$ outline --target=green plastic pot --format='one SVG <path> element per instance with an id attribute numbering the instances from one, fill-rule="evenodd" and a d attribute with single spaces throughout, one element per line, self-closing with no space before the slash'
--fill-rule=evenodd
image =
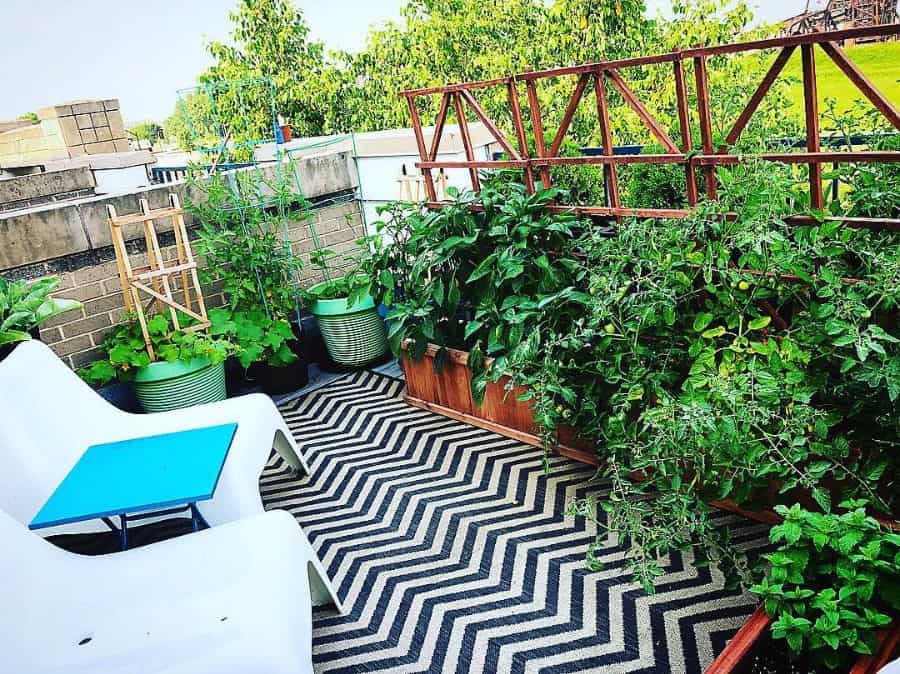
<path id="1" fill-rule="evenodd" d="M 389 350 L 386 325 L 379 313 L 372 297 L 367 295 L 350 307 L 347 297 L 316 300 L 310 307 L 310 312 L 316 317 L 322 337 L 329 355 L 335 363 L 345 366 L 356 367 L 362 366 L 384 358 Z M 315 291 L 318 286 L 312 286 L 311 291 Z"/>
<path id="2" fill-rule="evenodd" d="M 189 407 L 195 405 L 224 400 L 226 395 L 224 362 L 213 365 L 207 358 L 200 358 L 187 362 L 180 361 L 170 362 L 155 362 L 137 371 L 133 385 L 137 399 L 145 411 L 149 413 Z"/>

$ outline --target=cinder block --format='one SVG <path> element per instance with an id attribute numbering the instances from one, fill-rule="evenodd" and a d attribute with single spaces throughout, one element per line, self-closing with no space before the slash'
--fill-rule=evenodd
<path id="1" fill-rule="evenodd" d="M 87 154 L 85 149 L 83 145 L 80 143 L 76 145 L 70 145 L 67 147 L 69 156 L 73 158 L 75 157 L 84 156 Z"/>
<path id="2" fill-rule="evenodd" d="M 71 368 L 77 370 L 89 366 L 95 361 L 101 359 L 104 355 L 103 349 L 99 347 L 96 347 L 91 349 L 74 354 L 70 358 Z"/>
<path id="3" fill-rule="evenodd" d="M 128 141 L 124 139 L 116 139 L 114 142 L 115 152 L 127 152 L 131 150 L 130 145 Z"/>
<path id="4" fill-rule="evenodd" d="M 82 114 L 88 114 L 96 112 L 103 112 L 104 108 L 102 101 L 83 101 L 83 102 L 72 104 L 72 108 L 73 114 L 79 115 Z"/>
<path id="5" fill-rule="evenodd" d="M 83 129 L 92 128 L 92 122 L 90 114 L 79 114 L 75 116 L 78 128 Z"/>
<path id="6" fill-rule="evenodd" d="M 116 262 L 114 260 L 83 267 L 74 271 L 72 275 L 76 287 L 82 285 L 116 277 L 117 279 L 118 269 Z"/>
<path id="7" fill-rule="evenodd" d="M 104 296 L 103 288 L 100 283 L 94 283 L 82 286 L 56 293 L 57 297 L 77 300 L 83 302 Z"/>
<path id="8" fill-rule="evenodd" d="M 103 106 L 106 111 L 119 110 L 120 106 L 118 99 L 108 99 L 103 101 Z"/>
<path id="9" fill-rule="evenodd" d="M 107 279 L 103 281 L 103 290 L 106 295 L 118 294 L 121 303 L 123 303 L 121 282 L 118 276 L 114 278 Z"/>
<path id="10" fill-rule="evenodd" d="M 81 143 L 78 125 L 75 116 L 68 116 L 59 118 L 60 126 L 64 141 L 68 146 L 79 144 Z"/>
<path id="11" fill-rule="evenodd" d="M 121 290 L 117 283 L 114 293 L 85 303 L 84 310 L 87 316 L 92 316 L 121 309 L 124 307 L 124 298 Z"/>
<path id="12" fill-rule="evenodd" d="M 112 140 L 112 135 L 110 131 L 109 127 L 102 127 L 94 129 L 96 136 L 96 140 L 101 141 Z"/>
<path id="13" fill-rule="evenodd" d="M 48 326 L 48 322 L 45 322 L 40 328 L 40 333 L 41 341 L 49 345 L 57 342 L 62 341 L 62 332 L 60 328 Z"/>
<path id="14" fill-rule="evenodd" d="M 94 129 L 80 129 L 80 135 L 82 144 L 93 143 L 97 142 L 98 138 Z"/>
<path id="15" fill-rule="evenodd" d="M 68 356 L 68 355 L 89 349 L 94 346 L 89 335 L 81 335 L 76 337 L 52 344 L 51 347 L 56 354 L 60 357 Z"/>
<path id="16" fill-rule="evenodd" d="M 106 116 L 105 112 L 95 112 L 91 114 L 91 118 L 93 127 L 105 127 L 110 126 Z"/>
<path id="17" fill-rule="evenodd" d="M 42 324 L 42 336 L 43 334 L 43 328 L 52 328 L 60 326 L 85 318 L 84 309 L 80 309 L 76 311 L 70 311 L 59 314 L 48 319 Z M 61 331 L 60 333 L 59 339 L 61 339 Z"/>
<path id="18" fill-rule="evenodd" d="M 111 141 L 98 142 L 85 144 L 86 153 L 90 155 L 95 154 L 112 153 L 116 151 L 115 144 Z"/>
<path id="19" fill-rule="evenodd" d="M 125 128 L 123 120 L 119 111 L 115 110 L 107 113 L 106 115 L 113 138 L 125 138 Z"/>

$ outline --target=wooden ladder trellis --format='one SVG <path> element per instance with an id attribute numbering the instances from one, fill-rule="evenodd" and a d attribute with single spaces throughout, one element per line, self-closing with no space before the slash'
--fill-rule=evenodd
<path id="1" fill-rule="evenodd" d="M 419 202 L 423 200 L 425 192 L 425 180 L 423 174 L 420 172 L 416 174 L 408 174 L 405 163 L 402 168 L 402 173 L 397 179 L 399 190 L 399 201 Z M 448 182 L 446 173 L 441 169 L 435 180 L 436 198 L 439 200 L 446 200 L 448 197 L 447 192 Z"/>
<path id="2" fill-rule="evenodd" d="M 140 199 L 140 212 L 120 217 L 112 205 L 107 206 L 108 217 L 126 311 L 135 313 L 140 325 L 150 359 L 156 361 L 156 356 L 147 327 L 148 314 L 154 304 L 159 315 L 168 310 L 174 330 L 196 331 L 208 328 L 209 324 L 201 286 L 184 219 L 184 212 L 177 195 L 169 193 L 169 207 L 152 210 L 146 199 Z M 132 266 L 122 227 L 142 223 L 147 252 L 148 265 Z M 177 258 L 170 260 L 164 259 L 156 228 L 156 221 L 171 217 Z M 180 277 L 183 302 L 177 302 L 171 277 L 177 273 Z M 197 321 L 191 325 L 181 327 L 178 311 Z M 146 306 L 142 300 L 142 294 L 148 296 Z"/>

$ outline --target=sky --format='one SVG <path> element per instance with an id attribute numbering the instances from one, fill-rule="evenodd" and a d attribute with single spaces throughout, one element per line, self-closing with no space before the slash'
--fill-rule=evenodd
<path id="1" fill-rule="evenodd" d="M 176 89 L 193 86 L 197 76 L 210 64 L 203 45 L 210 40 L 226 40 L 229 32 L 228 14 L 238 0 L 0 0 L 0 119 L 11 119 L 26 112 L 75 99 L 120 98 L 126 124 L 151 119 L 160 121 L 173 111 Z M 304 11 L 314 37 L 332 48 L 354 51 L 363 48 L 369 26 L 397 18 L 403 0 L 293 0 Z M 755 0 L 761 20 L 777 20 L 801 12 L 806 0 Z M 669 0 L 648 0 L 649 7 L 665 9 Z"/>

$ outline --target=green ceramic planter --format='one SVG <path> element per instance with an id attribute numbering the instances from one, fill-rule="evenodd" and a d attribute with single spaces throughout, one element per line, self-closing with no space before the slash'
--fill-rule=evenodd
<path id="1" fill-rule="evenodd" d="M 379 314 L 372 297 L 367 295 L 354 305 L 348 306 L 347 298 L 318 300 L 310 306 L 310 311 L 316 318 L 329 355 L 337 364 L 353 367 L 359 367 L 378 360 L 387 355 L 389 349 L 385 321 Z"/>
<path id="2" fill-rule="evenodd" d="M 144 410 L 149 413 L 188 407 L 195 405 L 223 400 L 226 398 L 225 375 L 224 363 L 213 365 L 207 358 L 200 358 L 187 363 L 182 361 L 153 363 L 137 371 L 133 385 L 136 396 Z"/>

